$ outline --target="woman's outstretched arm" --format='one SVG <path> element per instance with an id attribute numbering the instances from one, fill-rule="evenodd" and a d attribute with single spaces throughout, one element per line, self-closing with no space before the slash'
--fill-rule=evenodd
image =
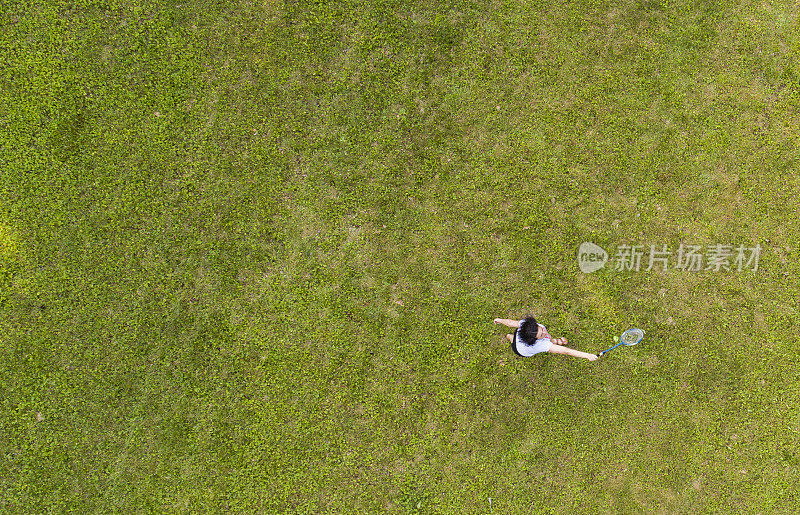
<path id="1" fill-rule="evenodd" d="M 595 354 L 591 354 L 575 350 L 564 346 L 553 344 L 548 352 L 552 353 L 569 355 L 575 357 L 587 359 L 591 361 L 595 361 L 599 357 Z"/>
<path id="2" fill-rule="evenodd" d="M 518 328 L 521 321 L 506 319 L 495 318 L 494 321 L 495 324 L 501 324 L 505 325 L 509 327 Z"/>

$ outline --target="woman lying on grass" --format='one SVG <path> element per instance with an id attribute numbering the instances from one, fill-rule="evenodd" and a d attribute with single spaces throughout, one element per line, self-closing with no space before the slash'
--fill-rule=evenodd
<path id="1" fill-rule="evenodd" d="M 579 351 L 566 347 L 568 343 L 566 338 L 561 337 L 553 339 L 543 325 L 537 323 L 536 319 L 532 317 L 527 317 L 519 321 L 495 318 L 494 323 L 516 328 L 514 335 L 507 335 L 513 351 L 521 356 L 528 357 L 544 352 L 569 355 L 594 361 L 598 359 L 597 355 Z"/>

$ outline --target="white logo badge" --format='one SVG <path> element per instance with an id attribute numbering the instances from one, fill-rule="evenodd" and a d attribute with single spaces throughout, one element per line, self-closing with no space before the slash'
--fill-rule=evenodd
<path id="1" fill-rule="evenodd" d="M 603 268 L 608 260 L 608 254 L 604 249 L 593 243 L 585 242 L 580 245 L 578 252 L 578 259 L 580 270 L 585 273 L 590 273 Z"/>

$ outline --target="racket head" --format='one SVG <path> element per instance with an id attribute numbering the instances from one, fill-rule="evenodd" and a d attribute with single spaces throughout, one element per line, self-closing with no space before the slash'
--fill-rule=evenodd
<path id="1" fill-rule="evenodd" d="M 632 328 L 627 330 L 621 335 L 620 340 L 624 345 L 628 346 L 632 346 L 638 344 L 642 339 L 644 335 L 644 331 L 640 329 L 636 328 Z"/>

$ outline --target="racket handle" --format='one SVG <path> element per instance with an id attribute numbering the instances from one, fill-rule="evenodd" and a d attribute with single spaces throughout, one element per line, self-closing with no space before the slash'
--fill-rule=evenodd
<path id="1" fill-rule="evenodd" d="M 605 354 L 605 351 L 602 351 L 597 354 L 599 359 L 601 357 Z"/>

